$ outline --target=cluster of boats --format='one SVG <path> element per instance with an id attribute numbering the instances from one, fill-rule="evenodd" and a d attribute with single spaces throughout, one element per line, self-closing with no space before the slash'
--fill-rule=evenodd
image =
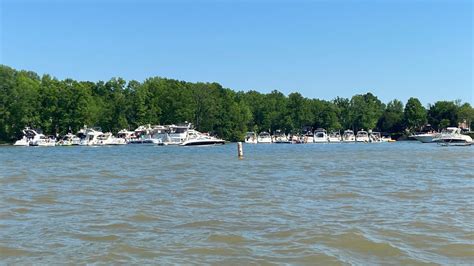
<path id="1" fill-rule="evenodd" d="M 441 132 L 436 132 L 434 131 L 416 134 L 412 135 L 411 137 L 423 143 L 437 143 L 441 145 L 462 146 L 468 146 L 473 144 L 473 140 L 470 136 L 462 134 L 462 129 L 455 127 L 449 127 Z"/>
<path id="2" fill-rule="evenodd" d="M 326 130 L 321 128 L 319 128 L 313 131 L 309 130 L 302 134 L 293 134 L 287 135 L 279 129 L 272 135 L 265 131 L 258 134 L 258 135 L 254 132 L 247 132 L 244 142 L 253 144 L 262 143 L 290 143 L 294 144 L 317 143 L 337 143 L 344 142 L 348 143 L 353 142 L 371 143 L 382 142 L 390 142 L 394 141 L 388 136 L 382 136 L 381 132 L 376 132 L 360 130 L 355 135 L 353 130 L 345 130 L 341 136 L 340 131 L 333 131 L 328 134 Z"/>
<path id="3" fill-rule="evenodd" d="M 15 146 L 93 146 L 115 145 L 136 144 L 142 144 L 147 143 L 161 145 L 179 145 L 184 146 L 207 145 L 225 144 L 225 140 L 220 139 L 198 131 L 193 128 L 190 122 L 185 124 L 175 125 L 140 126 L 135 131 L 122 130 L 115 136 L 110 132 L 102 132 L 100 128 L 89 128 L 85 127 L 75 134 L 69 133 L 58 139 L 54 136 L 46 136 L 39 130 L 32 129 L 27 127 L 23 131 L 23 137 L 14 143 Z"/>

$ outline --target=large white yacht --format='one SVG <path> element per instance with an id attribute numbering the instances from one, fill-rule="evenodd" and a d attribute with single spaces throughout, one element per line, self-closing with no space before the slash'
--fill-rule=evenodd
<path id="1" fill-rule="evenodd" d="M 255 132 L 247 132 L 245 138 L 245 143 L 252 144 L 257 144 L 257 136 Z"/>
<path id="2" fill-rule="evenodd" d="M 329 134 L 328 138 L 328 142 L 332 142 L 330 143 L 337 142 L 341 142 L 341 136 L 339 131 L 333 131 Z"/>
<path id="3" fill-rule="evenodd" d="M 427 132 L 425 133 L 421 133 L 412 135 L 411 137 L 423 143 L 432 143 L 435 138 L 439 138 L 441 135 L 441 133 L 435 132 Z"/>
<path id="4" fill-rule="evenodd" d="M 471 145 L 473 144 L 473 140 L 470 136 L 461 134 L 461 129 L 456 127 L 448 127 L 447 129 L 443 131 L 440 135 L 433 139 L 433 143 L 434 142 L 444 145 L 455 146 L 466 146 Z"/>
<path id="5" fill-rule="evenodd" d="M 134 132 L 134 134 L 131 139 L 130 137 L 129 143 L 134 144 L 144 144 L 149 143 L 147 144 L 154 143 L 152 139 L 152 130 L 153 130 L 150 124 L 147 125 L 145 125 L 139 126 Z"/>
<path id="6" fill-rule="evenodd" d="M 41 138 L 46 136 L 43 135 L 41 130 L 36 129 L 32 129 L 28 127 L 27 127 L 22 131 L 23 133 L 23 137 L 15 142 L 13 146 L 38 146 L 37 144 L 40 142 L 44 142 L 39 140 L 41 139 Z"/>
<path id="7" fill-rule="evenodd" d="M 81 140 L 79 145 L 84 146 L 94 146 L 98 144 L 98 136 L 102 135 L 103 133 L 99 127 L 91 128 L 89 128 L 85 127 L 78 132 L 78 136 L 79 136 Z"/>
<path id="8" fill-rule="evenodd" d="M 126 143 L 130 143 L 129 142 L 134 136 L 134 134 L 135 132 L 127 130 L 128 129 L 122 129 L 117 133 L 117 137 L 120 138 L 124 139 Z"/>
<path id="9" fill-rule="evenodd" d="M 157 144 L 172 145 L 178 145 L 183 143 L 187 140 L 188 136 L 188 131 L 192 129 L 192 124 L 190 123 L 184 123 L 186 124 L 173 125 L 169 125 L 166 134 L 162 137 L 162 142 Z"/>
<path id="10" fill-rule="evenodd" d="M 200 132 L 193 129 L 188 129 L 187 132 L 187 136 L 185 140 L 179 145 L 184 146 L 197 146 L 210 145 L 214 145 L 225 144 L 225 140 L 219 139 Z"/>
<path id="11" fill-rule="evenodd" d="M 345 130 L 343 134 L 342 141 L 345 142 L 355 142 L 355 138 L 354 131 L 353 131 L 349 129 L 347 130 Z"/>
<path id="12" fill-rule="evenodd" d="M 127 144 L 126 140 L 122 138 L 117 138 L 113 136 L 111 132 L 107 132 L 97 136 L 97 145 L 101 146 L 106 145 L 122 145 Z"/>
<path id="13" fill-rule="evenodd" d="M 367 131 L 361 130 L 357 132 L 356 138 L 356 142 L 369 142 L 369 136 Z"/>
<path id="14" fill-rule="evenodd" d="M 287 144 L 291 143 L 288 138 L 284 132 L 280 130 L 276 130 L 274 134 L 274 143 L 281 144 Z"/>
<path id="15" fill-rule="evenodd" d="M 53 136 L 46 136 L 42 134 L 41 133 L 38 140 L 30 142 L 30 146 L 37 146 L 52 147 L 56 145 L 56 138 Z"/>
<path id="16" fill-rule="evenodd" d="M 81 140 L 80 139 L 80 138 L 75 135 L 71 133 L 69 133 L 65 135 L 57 142 L 57 145 L 62 146 L 66 146 L 79 145 Z"/>
<path id="17" fill-rule="evenodd" d="M 314 135 L 313 142 L 316 143 L 327 143 L 328 141 L 328 136 L 326 130 L 321 128 L 319 128 L 314 131 Z"/>
<path id="18" fill-rule="evenodd" d="M 271 135 L 267 132 L 264 131 L 262 132 L 258 135 L 258 140 L 257 138 L 258 143 L 272 143 L 272 139 Z"/>

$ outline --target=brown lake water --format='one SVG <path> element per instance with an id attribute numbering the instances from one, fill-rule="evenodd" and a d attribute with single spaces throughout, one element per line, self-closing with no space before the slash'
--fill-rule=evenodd
<path id="1" fill-rule="evenodd" d="M 131 145 L 116 147 L 0 147 L 0 263 L 43 264 L 61 263 L 82 264 L 90 263 L 165 264 L 319 264 L 323 265 L 412 264 L 471 264 L 474 260 L 474 147 L 442 147 L 414 142 L 373 144 L 255 145 L 244 145 L 244 160 L 237 160 L 236 143 L 212 147 L 161 147 L 149 145 Z"/>

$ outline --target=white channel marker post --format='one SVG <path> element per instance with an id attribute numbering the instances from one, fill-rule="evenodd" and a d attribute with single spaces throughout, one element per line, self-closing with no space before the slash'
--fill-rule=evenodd
<path id="1" fill-rule="evenodd" d="M 238 156 L 239 159 L 243 159 L 243 149 L 242 142 L 238 142 L 237 144 Z"/>

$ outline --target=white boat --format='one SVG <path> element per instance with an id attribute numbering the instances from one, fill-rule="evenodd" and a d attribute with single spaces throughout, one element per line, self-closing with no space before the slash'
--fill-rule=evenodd
<path id="1" fill-rule="evenodd" d="M 161 143 L 157 144 L 164 145 L 179 145 L 185 142 L 188 138 L 188 131 L 192 129 L 192 124 L 190 123 L 184 123 L 186 124 L 174 125 L 169 125 L 166 133 L 163 137 Z"/>
<path id="2" fill-rule="evenodd" d="M 423 143 L 432 143 L 435 138 L 439 138 L 441 135 L 441 133 L 433 132 L 429 132 L 427 133 L 421 133 L 413 135 L 411 137 Z"/>
<path id="3" fill-rule="evenodd" d="M 152 130 L 151 125 L 147 124 L 149 125 L 144 125 L 140 126 L 134 131 L 134 135 L 130 138 L 129 143 L 132 144 L 152 144 L 154 143 L 152 139 Z"/>
<path id="4" fill-rule="evenodd" d="M 370 132 L 369 135 L 369 142 L 373 143 L 382 142 L 382 137 L 380 132 Z"/>
<path id="5" fill-rule="evenodd" d="M 117 138 L 113 136 L 111 132 L 107 132 L 97 136 L 97 145 L 101 146 L 106 145 L 122 145 L 127 144 L 126 140 L 122 138 Z"/>
<path id="6" fill-rule="evenodd" d="M 56 145 L 56 138 L 53 136 L 46 136 L 42 134 L 39 134 L 39 138 L 36 140 L 30 142 L 30 146 L 37 146 L 52 147 Z"/>
<path id="7" fill-rule="evenodd" d="M 354 131 L 347 129 L 349 130 L 345 130 L 343 134 L 342 141 L 345 142 L 355 142 L 355 138 Z"/>
<path id="8" fill-rule="evenodd" d="M 169 127 L 168 126 L 156 125 L 154 126 L 153 127 L 151 133 L 151 139 L 154 144 L 162 144 L 164 140 L 165 140 L 167 136 L 169 131 Z"/>
<path id="9" fill-rule="evenodd" d="M 17 140 L 14 144 L 14 146 L 29 146 L 29 144 L 30 140 L 25 136 L 24 135 L 21 139 Z"/>
<path id="10" fill-rule="evenodd" d="M 21 139 L 17 140 L 14 144 L 14 146 L 31 146 L 29 145 L 33 142 L 37 142 L 42 134 L 43 133 L 39 130 L 29 129 L 31 128 L 27 127 L 23 130 L 22 129 L 23 136 Z"/>
<path id="11" fill-rule="evenodd" d="M 245 143 L 252 144 L 257 144 L 257 136 L 255 132 L 247 132 L 245 138 Z"/>
<path id="12" fill-rule="evenodd" d="M 303 137 L 303 142 L 306 143 L 313 143 L 314 141 L 314 135 L 312 131 L 310 129 L 308 132 L 307 130 Z"/>
<path id="13" fill-rule="evenodd" d="M 119 138 L 124 139 L 126 143 L 130 143 L 129 142 L 133 137 L 134 139 L 134 133 L 136 132 L 125 130 L 127 129 L 121 129 L 117 134 L 117 138 Z"/>
<path id="14" fill-rule="evenodd" d="M 321 128 L 319 128 L 314 131 L 313 143 L 327 143 L 328 141 L 328 136 L 326 130 Z"/>
<path id="15" fill-rule="evenodd" d="M 271 135 L 267 132 L 264 131 L 262 132 L 258 135 L 257 142 L 260 143 L 272 143 L 272 139 Z"/>
<path id="16" fill-rule="evenodd" d="M 179 144 L 182 146 L 194 146 L 213 145 L 220 145 L 225 144 L 225 140 L 219 139 L 202 133 L 193 129 L 188 129 L 187 132 L 187 136 L 183 143 Z"/>
<path id="17" fill-rule="evenodd" d="M 64 135 L 62 139 L 56 143 L 58 144 L 56 145 L 62 146 L 66 146 L 79 145 L 81 140 L 80 139 L 80 138 L 75 135 L 71 133 L 67 133 L 69 134 Z"/>
<path id="18" fill-rule="evenodd" d="M 369 136 L 367 131 L 361 130 L 357 132 L 356 138 L 356 142 L 369 142 Z"/>
<path id="19" fill-rule="evenodd" d="M 328 138 L 328 142 L 332 143 L 337 142 L 341 142 L 341 136 L 339 131 L 333 131 L 329 134 Z"/>
<path id="20" fill-rule="evenodd" d="M 100 128 L 96 127 L 97 128 L 89 128 L 85 127 L 79 131 L 78 135 L 81 139 L 80 144 L 78 145 L 85 146 L 93 146 L 98 145 L 98 136 L 102 135 L 103 133 Z"/>
<path id="21" fill-rule="evenodd" d="M 441 133 L 440 136 L 436 137 L 433 141 L 434 142 L 442 145 L 451 146 L 468 146 L 473 144 L 473 140 L 470 136 L 461 134 L 461 129 L 456 127 L 449 127 Z"/>
<path id="22" fill-rule="evenodd" d="M 276 130 L 274 134 L 274 140 L 273 142 L 277 144 L 289 144 L 291 143 L 285 133 L 280 130 Z"/>

